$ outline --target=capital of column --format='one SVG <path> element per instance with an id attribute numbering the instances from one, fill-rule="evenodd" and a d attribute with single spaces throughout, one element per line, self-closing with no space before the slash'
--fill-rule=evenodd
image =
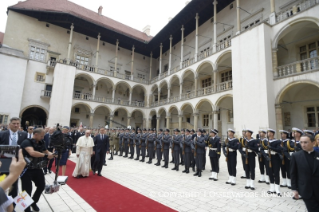
<path id="1" fill-rule="evenodd" d="M 160 117 L 156 117 L 156 120 L 160 120 Z"/>
<path id="2" fill-rule="evenodd" d="M 216 0 L 214 0 L 213 4 L 216 5 L 218 4 L 218 1 Z"/>
<path id="3" fill-rule="evenodd" d="M 94 113 L 91 112 L 90 115 L 91 117 L 94 116 Z"/>
<path id="4" fill-rule="evenodd" d="M 171 34 L 169 39 L 171 42 L 173 38 Z"/>
<path id="5" fill-rule="evenodd" d="M 74 28 L 74 24 L 72 23 L 70 28 L 71 28 L 72 31 Z"/>
<path id="6" fill-rule="evenodd" d="M 185 29 L 183 24 L 181 30 L 182 31 L 186 30 Z"/>
<path id="7" fill-rule="evenodd" d="M 169 119 L 172 118 L 170 117 L 172 116 L 168 116 L 164 118 Z"/>
<path id="8" fill-rule="evenodd" d="M 199 16 L 197 12 L 195 18 L 197 21 L 199 18 Z"/>
<path id="9" fill-rule="evenodd" d="M 160 48 L 164 47 L 163 46 L 161 42 L 160 44 Z"/>
<path id="10" fill-rule="evenodd" d="M 274 48 L 273 47 L 272 52 L 277 52 L 278 50 L 278 48 Z"/>
<path id="11" fill-rule="evenodd" d="M 99 32 L 97 38 L 98 36 L 98 40 L 100 40 L 101 37 L 100 34 Z"/>
<path id="12" fill-rule="evenodd" d="M 199 113 L 193 113 L 193 116 L 199 116 Z"/>

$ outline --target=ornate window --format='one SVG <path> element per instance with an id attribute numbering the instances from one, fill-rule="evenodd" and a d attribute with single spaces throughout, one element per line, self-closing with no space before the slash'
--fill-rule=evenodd
<path id="1" fill-rule="evenodd" d="M 47 52 L 48 47 L 50 46 L 49 44 L 38 41 L 32 39 L 28 39 L 29 43 L 29 59 L 44 62 L 46 62 Z"/>

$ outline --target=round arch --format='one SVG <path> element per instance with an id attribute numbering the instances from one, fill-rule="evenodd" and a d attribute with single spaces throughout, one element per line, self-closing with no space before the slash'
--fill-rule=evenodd
<path id="1" fill-rule="evenodd" d="M 115 109 L 114 109 L 113 113 L 121 109 L 125 110 L 127 114 L 127 116 L 130 116 L 132 114 L 130 113 L 129 112 L 125 107 L 119 107 Z"/>
<path id="2" fill-rule="evenodd" d="M 46 113 L 47 119 L 49 117 L 49 113 L 47 109 L 39 105 L 31 105 L 24 107 L 20 112 L 19 117 L 22 118 L 22 114 L 28 109 L 33 108 L 31 107 L 36 107 L 41 109 Z"/>
<path id="3" fill-rule="evenodd" d="M 192 72 L 194 74 L 194 78 L 196 76 L 196 72 L 192 69 L 189 69 L 185 70 L 182 74 L 180 79 L 182 80 L 180 80 L 182 83 L 185 77 L 186 73 Z"/>
<path id="4" fill-rule="evenodd" d="M 130 113 L 133 114 L 135 112 L 141 112 L 144 119 L 145 117 L 145 116 L 144 112 L 140 109 L 135 109 Z"/>
<path id="5" fill-rule="evenodd" d="M 108 110 L 110 114 L 112 114 L 112 110 L 106 105 L 104 104 L 102 104 L 97 106 L 92 110 L 93 114 L 97 109 L 102 107 L 103 108 L 109 109 Z"/>
<path id="6" fill-rule="evenodd" d="M 121 81 L 117 82 L 114 86 L 116 89 L 119 84 L 124 84 L 128 87 L 131 92 L 132 90 L 132 89 L 130 85 L 125 81 Z"/>
<path id="7" fill-rule="evenodd" d="M 227 94 L 225 95 L 224 95 L 218 98 L 215 104 L 214 103 L 215 108 L 213 109 L 217 109 L 216 108 L 220 103 L 223 99 L 228 98 L 233 98 L 233 95 L 231 94 Z"/>
<path id="8" fill-rule="evenodd" d="M 149 113 L 149 117 L 153 116 L 151 115 L 154 114 L 156 115 L 157 113 L 155 109 L 152 109 Z"/>
<path id="9" fill-rule="evenodd" d="M 298 80 L 300 81 L 295 81 L 288 84 L 282 88 L 279 92 L 276 97 L 275 104 L 277 105 L 281 103 L 282 99 L 287 91 L 292 87 L 299 84 L 308 84 L 316 86 L 319 88 L 319 84 L 317 82 L 309 80 Z"/>
<path id="10" fill-rule="evenodd" d="M 157 88 L 158 90 L 158 85 L 156 84 L 154 84 L 151 88 L 151 92 L 154 92 Z"/>
<path id="11" fill-rule="evenodd" d="M 272 43 L 272 48 L 275 49 L 277 48 L 278 43 L 281 38 L 281 36 L 284 32 L 295 24 L 302 22 L 312 22 L 316 24 L 319 28 L 319 19 L 314 17 L 310 17 L 306 16 L 308 17 L 302 17 L 291 21 L 281 28 L 275 36 Z"/>
<path id="12" fill-rule="evenodd" d="M 74 104 L 73 103 L 72 108 L 78 105 L 85 105 L 90 111 L 91 114 L 93 110 L 92 109 L 90 105 L 84 102 L 79 102 Z"/>
<path id="13" fill-rule="evenodd" d="M 144 93 L 145 96 L 147 94 L 147 90 L 146 89 L 143 85 L 137 84 L 132 87 L 132 91 L 135 89 L 133 88 L 140 87 L 143 89 Z"/>
<path id="14" fill-rule="evenodd" d="M 162 88 L 165 84 L 166 82 L 167 88 L 169 84 L 168 84 L 167 80 L 162 80 L 159 84 L 158 89 L 162 89 Z"/>
<path id="15" fill-rule="evenodd" d="M 79 73 L 77 74 L 76 74 L 74 79 L 76 79 L 78 77 L 83 76 L 90 79 L 93 85 L 95 82 L 95 81 L 93 77 L 86 73 Z"/>
<path id="16" fill-rule="evenodd" d="M 194 112 L 194 107 L 191 103 L 187 102 L 185 103 L 181 106 L 180 111 L 183 112 L 187 106 L 190 106 L 192 110 L 193 114 Z"/>
<path id="17" fill-rule="evenodd" d="M 176 105 L 171 105 L 168 110 L 169 113 L 171 113 L 173 109 L 176 109 L 179 115 L 180 113 L 180 111 Z"/>
<path id="18" fill-rule="evenodd" d="M 198 109 L 201 105 L 202 103 L 207 102 L 211 105 L 213 111 L 214 107 L 214 105 L 209 99 L 203 98 L 205 99 L 202 99 L 197 103 L 195 107 L 195 111 L 198 110 Z"/>
<path id="19" fill-rule="evenodd" d="M 178 75 L 174 74 L 170 79 L 169 82 L 169 86 L 170 84 L 171 85 L 173 80 L 177 78 L 179 83 L 179 85 L 181 81 Z M 170 87 L 171 87 L 172 86 L 170 86 Z"/>
<path id="20" fill-rule="evenodd" d="M 159 108 L 157 114 L 157 116 L 158 118 L 163 111 L 167 114 L 167 110 L 163 107 Z"/>
<path id="21" fill-rule="evenodd" d="M 217 70 L 218 66 L 218 64 L 222 58 L 227 56 L 229 53 L 231 58 L 232 54 L 231 56 L 231 50 L 227 50 L 225 51 L 221 54 L 220 54 L 216 60 L 216 61 L 213 67 L 214 70 Z"/>
<path id="22" fill-rule="evenodd" d="M 105 77 L 100 77 L 102 78 L 97 79 L 96 83 L 97 85 L 100 81 L 105 80 L 111 83 L 113 89 L 114 85 L 113 81 L 109 78 Z"/>
<path id="23" fill-rule="evenodd" d="M 215 70 L 216 70 L 214 63 L 210 62 L 212 61 L 206 60 L 204 61 L 199 65 L 194 73 L 195 75 L 196 73 L 195 78 L 197 76 L 199 71 L 202 67 L 203 66 L 206 64 L 207 64 L 211 65 L 212 69 Z"/>

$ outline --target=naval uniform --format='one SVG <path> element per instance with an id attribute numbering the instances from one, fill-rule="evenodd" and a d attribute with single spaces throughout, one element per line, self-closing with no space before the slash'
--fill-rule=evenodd
<path id="1" fill-rule="evenodd" d="M 184 151 L 184 155 L 185 169 L 188 174 L 189 170 L 189 169 L 191 165 L 192 153 L 192 148 L 191 148 L 193 140 L 192 142 L 192 135 L 187 135 L 186 137 L 185 135 L 184 146 L 185 146 Z"/>
<path id="2" fill-rule="evenodd" d="M 286 139 L 282 141 L 283 143 L 284 160 L 284 164 L 281 165 L 281 170 L 283 180 L 284 179 L 288 178 L 286 179 L 290 182 L 288 183 L 287 184 L 288 188 L 291 188 L 290 177 L 290 165 L 291 155 L 293 154 L 294 150 L 294 145 L 293 141 L 289 140 L 290 139 Z"/>
<path id="3" fill-rule="evenodd" d="M 268 141 L 268 150 L 270 153 L 268 151 L 268 156 L 269 162 L 268 161 L 269 171 L 269 179 L 271 184 L 274 184 L 279 185 L 280 183 L 280 169 L 282 161 L 279 155 L 280 154 L 282 154 L 281 140 L 273 139 Z M 270 156 L 272 158 L 269 158 L 269 154 Z"/>
<path id="4" fill-rule="evenodd" d="M 130 141 L 129 144 L 131 156 L 130 157 L 132 160 L 134 156 L 134 152 L 135 138 L 135 134 L 136 136 L 135 132 L 133 132 L 129 134 L 130 138 L 129 136 Z"/>
<path id="5" fill-rule="evenodd" d="M 139 160 L 140 154 L 140 147 L 141 143 L 140 139 L 141 137 L 141 133 L 137 133 L 139 134 L 136 134 L 135 139 L 135 143 L 137 158 L 136 156 L 135 160 Z"/>
<path id="6" fill-rule="evenodd" d="M 181 149 L 182 135 L 173 135 L 172 146 L 173 155 L 174 159 L 174 165 L 175 163 L 174 169 L 179 170 L 179 156 Z"/>
<path id="7" fill-rule="evenodd" d="M 237 150 L 239 146 L 239 140 L 236 138 L 228 138 L 225 141 L 224 145 L 223 143 L 223 151 L 225 155 L 227 163 L 228 170 L 229 176 L 237 177 L 236 176 L 237 172 L 236 168 L 237 164 Z"/>
<path id="8" fill-rule="evenodd" d="M 205 145 L 209 147 L 209 153 L 210 161 L 212 169 L 212 173 L 213 172 L 219 173 L 219 160 L 220 156 L 221 148 L 220 138 L 218 136 L 212 137 L 209 136 Z"/>
<path id="9" fill-rule="evenodd" d="M 162 153 L 161 149 L 163 144 L 162 143 L 162 139 L 164 135 L 161 133 L 162 134 L 158 134 L 156 139 L 155 140 L 156 155 L 158 163 L 157 161 L 157 165 L 160 165 L 162 157 Z"/>
<path id="10" fill-rule="evenodd" d="M 239 140 L 239 151 L 241 154 L 241 156 L 243 168 L 245 175 L 245 176 L 240 177 L 242 178 L 246 178 L 246 164 L 245 160 L 246 162 L 245 152 L 241 151 L 242 147 L 243 149 L 245 145 L 245 140 L 242 136 Z"/>
<path id="11" fill-rule="evenodd" d="M 269 176 L 269 166 L 267 164 L 267 158 L 264 157 L 264 154 L 260 154 L 260 158 L 258 155 L 259 166 L 260 172 L 261 175 L 265 175 L 265 169 L 266 171 L 266 176 Z M 257 139 L 259 140 L 259 152 L 261 152 L 261 148 L 262 148 L 266 140 L 267 144 L 268 142 L 266 138 Z M 263 181 L 258 181 L 261 182 L 265 182 Z"/>
<path id="12" fill-rule="evenodd" d="M 244 158 L 245 158 L 244 163 L 246 164 L 245 168 L 246 176 L 247 179 L 255 180 L 255 170 L 256 164 L 255 162 L 256 152 L 258 152 L 259 141 L 252 138 L 249 140 L 245 138 L 244 141 L 245 142 L 244 147 L 241 147 L 239 151 L 243 154 L 241 155 L 245 155 Z M 249 155 L 246 155 L 246 149 L 248 154 Z M 246 159 L 247 156 L 247 160 Z"/>
<path id="13" fill-rule="evenodd" d="M 163 167 L 168 168 L 169 158 L 169 152 L 171 141 L 172 135 L 171 137 L 168 133 L 167 135 L 163 135 L 162 145 L 164 145 L 163 150 L 164 157 L 164 161 L 165 163 Z"/>

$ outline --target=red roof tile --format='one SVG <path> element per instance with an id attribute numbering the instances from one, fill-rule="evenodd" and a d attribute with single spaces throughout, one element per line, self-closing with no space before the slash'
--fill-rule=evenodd
<path id="1" fill-rule="evenodd" d="M 0 43 L 3 44 L 4 34 L 3 32 L 0 32 Z"/>
<path id="2" fill-rule="evenodd" d="M 138 40 L 146 41 L 150 41 L 153 37 L 146 34 L 145 33 L 123 24 L 105 16 L 100 15 L 96 12 L 90 10 L 74 3 L 66 0 L 28 0 L 26 1 L 20 1 L 16 4 L 8 8 L 19 9 L 23 9 L 40 11 L 61 12 L 70 14 L 88 21 L 105 27 L 134 38 Z"/>

